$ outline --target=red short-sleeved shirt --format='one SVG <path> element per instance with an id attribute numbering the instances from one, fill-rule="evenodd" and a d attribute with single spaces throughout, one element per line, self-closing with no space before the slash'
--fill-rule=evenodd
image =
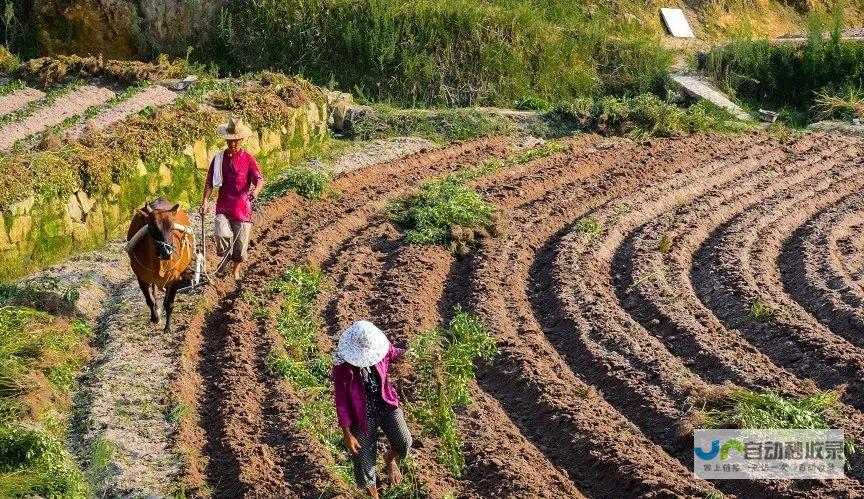
<path id="1" fill-rule="evenodd" d="M 251 186 L 261 181 L 263 177 L 255 159 L 250 153 L 242 149 L 233 156 L 229 155 L 228 150 L 224 152 L 222 164 L 223 181 L 218 193 L 216 204 L 216 213 L 225 215 L 229 220 L 244 222 L 251 222 L 252 210 L 250 192 Z M 207 186 L 212 187 L 213 171 L 213 161 L 212 159 L 206 180 Z"/>

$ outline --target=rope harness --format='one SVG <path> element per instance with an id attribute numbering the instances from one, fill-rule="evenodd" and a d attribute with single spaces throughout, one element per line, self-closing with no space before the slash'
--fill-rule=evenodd
<path id="1" fill-rule="evenodd" d="M 190 263 L 195 260 L 194 252 L 196 245 L 196 238 L 194 232 L 191 228 L 179 223 L 175 223 L 172 229 L 172 239 L 176 242 L 179 238 L 179 247 L 173 246 L 163 241 L 154 241 L 165 249 L 177 249 L 176 258 L 171 259 L 174 263 L 170 268 L 166 269 L 162 272 L 156 271 L 143 264 L 133 250 L 137 244 L 149 233 L 149 225 L 144 225 L 125 243 L 124 248 L 135 260 L 143 269 L 156 276 L 161 280 L 161 284 L 156 283 L 160 289 L 164 289 L 170 275 L 180 264 L 184 256 L 188 256 Z M 176 231 L 182 234 L 178 237 L 174 232 Z M 191 243 L 189 237 L 186 236 L 191 236 Z"/>

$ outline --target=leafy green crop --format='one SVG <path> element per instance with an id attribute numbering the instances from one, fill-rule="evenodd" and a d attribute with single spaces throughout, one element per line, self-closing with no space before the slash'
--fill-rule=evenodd
<path id="1" fill-rule="evenodd" d="M 478 359 L 488 363 L 492 361 L 498 352 L 497 345 L 480 320 L 457 306 L 454 310 L 454 316 L 445 328 L 438 328 L 422 332 L 412 343 L 409 352 L 414 360 L 419 379 L 415 389 L 415 399 L 411 404 L 411 415 L 421 423 L 425 431 L 440 438 L 439 459 L 455 476 L 460 476 L 466 464 L 461 450 L 461 438 L 456 427 L 455 407 L 469 405 L 471 401 L 468 391 L 468 384 L 475 376 L 475 363 Z"/>

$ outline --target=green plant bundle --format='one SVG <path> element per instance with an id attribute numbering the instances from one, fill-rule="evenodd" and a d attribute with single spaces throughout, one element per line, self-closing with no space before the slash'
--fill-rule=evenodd
<path id="1" fill-rule="evenodd" d="M 528 0 L 461 0 L 446 2 L 435 0 L 314 0 L 301 2 L 265 1 L 231 3 L 221 16 L 221 39 L 227 55 L 223 67 L 251 70 L 274 68 L 291 73 L 305 74 L 321 86 L 330 82 L 351 91 L 363 100 L 389 101 L 404 105 L 486 105 L 511 106 L 514 100 L 527 95 L 553 102 L 574 95 L 613 93 L 637 93 L 660 89 L 672 53 L 661 45 L 658 33 L 648 29 L 637 19 L 598 2 L 587 7 L 581 3 L 558 0 L 540 3 Z"/>
<path id="2" fill-rule="evenodd" d="M 289 191 L 293 191 L 306 198 L 313 201 L 317 200 L 324 196 L 328 191 L 328 185 L 334 175 L 321 170 L 304 167 L 289 168 L 274 181 L 267 184 L 264 190 L 261 194 L 261 199 L 266 200 L 274 199 L 282 196 Z"/>
<path id="3" fill-rule="evenodd" d="M 441 442 L 438 452 L 439 461 L 456 476 L 460 476 L 465 466 L 464 456 L 461 451 L 461 438 L 456 427 L 455 407 L 465 407 L 471 403 L 467 385 L 475 376 L 475 364 L 478 359 L 488 363 L 492 361 L 498 352 L 496 343 L 480 320 L 457 306 L 454 310 L 454 316 L 445 328 L 438 328 L 422 332 L 412 343 L 408 352 L 414 360 L 419 379 L 414 391 L 414 399 L 411 403 L 411 415 L 421 423 L 425 431 L 440 438 Z"/>
<path id="4" fill-rule="evenodd" d="M 37 110 L 52 105 L 57 99 L 74 91 L 83 86 L 84 82 L 80 80 L 75 80 L 60 88 L 49 91 L 42 99 L 31 101 L 23 107 L 11 113 L 3 115 L 0 119 L 0 125 L 3 125 L 24 119 L 32 114 Z"/>
<path id="5" fill-rule="evenodd" d="M 789 399 L 772 392 L 756 392 L 746 389 L 739 388 L 728 391 L 714 400 L 710 400 L 700 412 L 702 426 L 706 428 L 775 429 L 828 429 L 830 420 L 838 416 L 839 393 L 831 391 L 795 399 Z"/>

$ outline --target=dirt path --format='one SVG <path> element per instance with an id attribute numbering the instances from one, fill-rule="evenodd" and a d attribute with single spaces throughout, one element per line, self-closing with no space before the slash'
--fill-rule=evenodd
<path id="1" fill-rule="evenodd" d="M 60 123 L 67 118 L 83 113 L 90 106 L 102 104 L 115 95 L 114 91 L 109 88 L 91 85 L 85 85 L 66 95 L 61 97 L 51 105 L 37 110 L 22 120 L 6 124 L 0 128 L 0 150 L 7 150 L 18 140 L 41 131 L 47 127 Z"/>

